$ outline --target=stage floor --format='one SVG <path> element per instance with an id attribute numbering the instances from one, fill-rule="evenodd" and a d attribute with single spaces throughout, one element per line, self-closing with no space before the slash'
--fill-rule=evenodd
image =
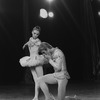
<path id="1" fill-rule="evenodd" d="M 79 100 L 100 100 L 100 84 L 99 84 L 100 82 L 87 82 L 89 83 L 85 82 L 87 83 L 73 82 L 69 82 L 66 89 L 67 90 L 66 95 L 67 96 L 73 97 L 75 94 Z M 34 96 L 34 84 L 29 85 L 25 85 L 21 84 L 22 85 L 4 85 L 0 86 L 0 100 L 32 100 L 32 99 Z M 49 85 L 50 91 L 56 98 L 57 92 L 57 85 Z M 44 96 L 41 90 L 40 91 L 39 100 L 44 100 Z M 66 99 L 64 100 L 68 100 L 70 99 Z M 70 100 L 72 100 L 71 98 Z"/>

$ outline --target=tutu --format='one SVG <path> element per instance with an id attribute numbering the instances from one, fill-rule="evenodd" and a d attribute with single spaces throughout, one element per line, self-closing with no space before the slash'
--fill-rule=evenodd
<path id="1" fill-rule="evenodd" d="M 28 56 L 22 57 L 19 62 L 20 62 L 20 63 L 22 67 L 27 67 L 25 66 L 31 67 L 44 64 L 45 60 L 43 56 L 41 55 L 35 55 L 30 57 Z"/>
<path id="2" fill-rule="evenodd" d="M 23 68 L 24 67 L 28 65 L 25 63 L 29 62 L 27 61 L 31 59 L 30 58 L 29 56 L 24 56 L 26 57 L 22 57 L 19 61 L 19 62 Z"/>

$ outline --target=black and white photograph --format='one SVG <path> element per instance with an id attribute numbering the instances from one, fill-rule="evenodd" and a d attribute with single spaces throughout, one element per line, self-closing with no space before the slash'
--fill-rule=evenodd
<path id="1" fill-rule="evenodd" d="M 0 0 L 0 100 L 100 100 L 100 0 Z"/>

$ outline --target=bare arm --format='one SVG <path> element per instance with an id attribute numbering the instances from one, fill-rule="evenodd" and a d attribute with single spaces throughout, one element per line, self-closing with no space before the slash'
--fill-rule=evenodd
<path id="1" fill-rule="evenodd" d="M 31 41 L 30 42 L 30 38 L 28 42 L 26 42 L 23 46 L 23 50 L 27 44 L 28 45 L 29 45 Z"/>
<path id="2" fill-rule="evenodd" d="M 24 44 L 23 49 L 24 49 L 27 44 L 29 48 L 35 45 L 36 43 L 36 45 L 40 45 L 41 43 L 42 42 L 38 39 L 34 40 L 31 36 L 28 42 Z"/>
<path id="3" fill-rule="evenodd" d="M 49 62 L 54 68 L 60 69 L 62 64 L 62 58 L 58 56 L 59 57 L 57 57 L 54 59 L 50 59 Z"/>

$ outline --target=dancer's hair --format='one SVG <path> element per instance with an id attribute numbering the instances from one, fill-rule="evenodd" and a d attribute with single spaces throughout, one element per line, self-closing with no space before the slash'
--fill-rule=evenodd
<path id="1" fill-rule="evenodd" d="M 40 26 L 36 26 L 32 29 L 35 30 L 36 30 L 40 32 L 41 30 Z"/>
<path id="2" fill-rule="evenodd" d="M 48 49 L 52 49 L 53 48 L 50 44 L 46 42 L 42 42 L 40 46 L 39 47 L 38 51 L 40 52 L 38 53 L 43 53 L 43 51 L 47 51 Z"/>

